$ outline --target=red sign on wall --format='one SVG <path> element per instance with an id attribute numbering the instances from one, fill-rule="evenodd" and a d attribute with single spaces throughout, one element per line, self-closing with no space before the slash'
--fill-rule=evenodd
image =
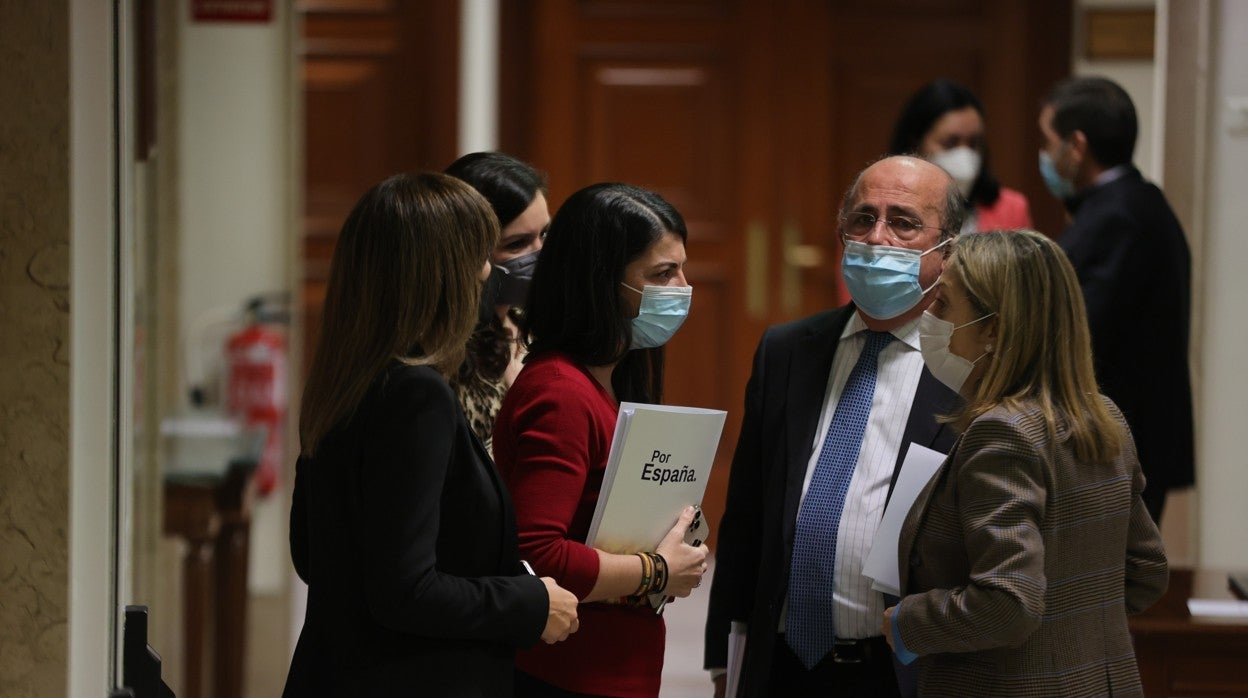
<path id="1" fill-rule="evenodd" d="M 192 16 L 194 21 L 251 22 L 268 22 L 272 16 L 272 0 L 192 0 Z"/>

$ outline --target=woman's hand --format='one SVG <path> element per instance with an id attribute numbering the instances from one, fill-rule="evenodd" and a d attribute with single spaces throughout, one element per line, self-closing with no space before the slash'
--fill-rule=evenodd
<path id="1" fill-rule="evenodd" d="M 882 625 L 882 632 L 890 648 L 896 653 L 896 649 L 892 633 L 891 623 L 892 615 L 897 606 L 891 606 L 884 610 Z"/>
<path id="2" fill-rule="evenodd" d="M 668 570 L 668 581 L 662 593 L 670 597 L 687 597 L 695 587 L 699 586 L 706 570 L 708 549 L 704 543 L 694 547 L 683 541 L 697 509 L 691 506 L 685 509 L 674 526 L 665 536 L 655 551 L 666 559 Z"/>
<path id="3" fill-rule="evenodd" d="M 577 615 L 578 599 L 573 593 L 559 586 L 552 577 L 542 577 L 541 580 L 546 587 L 549 600 L 549 606 L 547 622 L 540 639 L 549 644 L 553 644 L 564 640 L 579 629 L 579 623 Z"/>

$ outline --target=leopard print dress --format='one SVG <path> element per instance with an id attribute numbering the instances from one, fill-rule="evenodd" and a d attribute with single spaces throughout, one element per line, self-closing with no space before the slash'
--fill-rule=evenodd
<path id="1" fill-rule="evenodd" d="M 504 396 L 523 366 L 525 352 L 522 344 L 515 342 L 511 361 L 499 378 L 490 378 L 476 372 L 468 381 L 451 381 L 455 392 L 471 428 L 485 447 L 487 452 L 493 458 L 492 441 L 492 434 L 497 415 L 501 408 Z"/>
<path id="2" fill-rule="evenodd" d="M 460 403 L 471 428 L 484 445 L 488 453 L 492 456 L 492 435 L 494 424 L 509 383 L 504 382 L 506 377 L 495 382 L 478 375 L 473 376 L 470 381 L 458 382 L 454 386 Z"/>

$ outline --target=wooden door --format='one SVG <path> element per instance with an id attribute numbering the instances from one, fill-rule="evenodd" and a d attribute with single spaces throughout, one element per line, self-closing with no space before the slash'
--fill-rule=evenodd
<path id="1" fill-rule="evenodd" d="M 582 186 L 599 181 L 624 181 L 658 191 L 682 213 L 689 227 L 687 277 L 695 289 L 691 316 L 668 347 L 665 403 L 729 409 L 730 415 L 705 503 L 710 522 L 718 522 L 732 448 L 735 443 L 754 341 L 773 315 L 762 298 L 747 303 L 747 291 L 765 294 L 765 233 L 773 183 L 768 131 L 773 115 L 766 110 L 743 106 L 767 104 L 767 52 L 753 58 L 740 48 L 751 41 L 751 26 L 771 19 L 758 2 L 554 0 L 523 5 L 504 3 L 502 123 L 503 148 L 527 159 L 549 173 L 552 206 Z M 751 287 L 741 273 L 752 251 L 757 272 Z M 754 221 L 753 249 L 748 249 L 741 222 Z"/>
<path id="2" fill-rule="evenodd" d="M 298 0 L 295 6 L 301 25 L 301 78 L 304 115 L 304 229 L 302 249 L 305 368 L 310 361 L 318 333 L 330 260 L 339 230 L 352 205 L 372 185 L 393 174 L 413 170 L 441 170 L 457 156 L 457 130 L 459 3 L 455 0 Z"/>
<path id="3" fill-rule="evenodd" d="M 780 244 L 786 264 L 779 271 L 779 280 L 799 289 L 802 315 L 820 310 L 833 298 L 847 298 L 839 272 L 840 247 L 833 234 L 841 195 L 851 185 L 854 175 L 886 149 L 897 113 L 918 86 L 942 76 L 965 84 L 979 96 L 985 106 L 989 152 L 994 173 L 1007 186 L 1021 190 L 1028 197 L 1037 229 L 1055 235 L 1064 227 L 1064 212 L 1045 188 L 1036 164 L 1040 141 L 1036 123 L 1040 101 L 1054 83 L 1069 74 L 1071 11 L 1069 0 L 837 0 L 833 2 L 790 1 L 779 5 L 786 40 L 780 44 L 782 68 L 777 76 L 784 126 L 779 129 L 780 169 L 789 176 L 776 201 L 782 223 Z"/>
<path id="4" fill-rule="evenodd" d="M 845 300 L 834 233 L 839 198 L 855 173 L 885 150 L 894 117 L 908 95 L 925 81 L 943 76 L 966 82 L 985 101 L 994 168 L 1003 181 L 1029 195 L 1041 230 L 1056 231 L 1060 215 L 1043 188 L 1035 164 L 1038 145 L 1035 122 L 1040 98 L 1053 82 L 1069 73 L 1070 0 L 542 0 L 503 4 L 501 146 L 549 172 L 552 206 L 586 183 L 619 179 L 660 191 L 683 213 L 690 226 L 688 277 L 696 290 L 691 318 L 669 346 L 666 402 L 728 409 L 730 415 L 704 505 L 713 527 L 719 519 L 753 351 L 765 326 L 842 304 Z"/>

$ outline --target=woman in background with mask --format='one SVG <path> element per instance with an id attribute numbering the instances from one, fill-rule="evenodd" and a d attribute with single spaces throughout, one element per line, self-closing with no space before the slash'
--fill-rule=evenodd
<path id="1" fill-rule="evenodd" d="M 506 396 L 494 430 L 495 458 L 516 504 L 521 550 L 538 574 L 552 576 L 581 599 L 579 642 L 557 651 L 528 651 L 517 657 L 517 696 L 657 696 L 665 643 L 665 622 L 645 601 L 648 593 L 687 597 L 706 569 L 707 546 L 689 546 L 682 539 L 694 513 L 691 506 L 651 554 L 614 555 L 584 545 L 597 501 L 621 401 L 660 402 L 663 373 L 663 345 L 687 317 L 692 291 L 684 276 L 686 225 L 675 209 L 657 194 L 623 184 L 597 184 L 575 192 L 557 212 L 535 271 L 525 311 L 529 354 L 524 368 Z"/>
<path id="2" fill-rule="evenodd" d="M 524 354 L 518 327 L 530 280 L 550 222 L 544 176 L 529 164 L 506 154 L 495 152 L 477 152 L 461 156 L 444 171 L 466 182 L 486 198 L 499 220 L 501 235 L 490 256 L 492 270 L 482 294 L 478 323 L 467 345 L 465 360 L 451 381 L 474 432 L 492 454 L 493 425 L 504 395 L 520 371 Z"/>
<path id="3" fill-rule="evenodd" d="M 1049 238 L 1031 231 L 996 231 L 959 238 L 937 286 L 937 296 L 921 320 L 920 344 L 925 364 L 936 378 L 963 395 L 965 406 L 949 419 L 962 434 L 909 513 L 901 530 L 898 554 L 902 600 L 884 613 L 883 631 L 904 664 L 918 657 L 920 695 L 1004 696 L 1142 695 L 1126 614 L 1144 610 L 1160 597 L 1168 584 L 1167 563 L 1160 536 L 1140 497 L 1145 484 L 1129 429 L 1117 407 L 1099 392 L 1093 371 L 1089 333 L 1078 279 L 1064 252 Z"/>
<path id="4" fill-rule="evenodd" d="M 984 110 L 980 101 L 968 88 L 942 78 L 923 86 L 908 100 L 895 125 L 889 151 L 890 155 L 916 154 L 940 166 L 953 177 L 967 203 L 967 214 L 961 233 L 998 229 L 1031 228 L 1033 224 L 1027 199 L 1018 191 L 1001 186 L 990 170 L 985 130 Z"/>

